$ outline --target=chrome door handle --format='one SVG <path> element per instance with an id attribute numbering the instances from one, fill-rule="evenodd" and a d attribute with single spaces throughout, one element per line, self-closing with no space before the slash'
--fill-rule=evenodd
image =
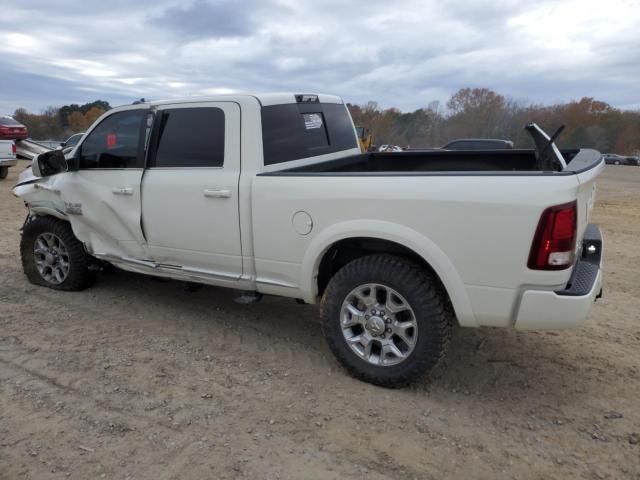
<path id="1" fill-rule="evenodd" d="M 133 189 L 130 187 L 117 187 L 112 189 L 112 193 L 116 195 L 133 195 Z"/>
<path id="2" fill-rule="evenodd" d="M 214 198 L 230 198 L 231 196 L 231 191 L 229 190 L 222 190 L 204 189 L 203 193 L 205 197 Z"/>

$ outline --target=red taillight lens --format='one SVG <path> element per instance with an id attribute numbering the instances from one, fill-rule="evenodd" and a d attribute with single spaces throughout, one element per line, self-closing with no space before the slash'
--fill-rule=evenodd
<path id="1" fill-rule="evenodd" d="M 569 268 L 573 263 L 576 240 L 577 220 L 577 203 L 575 202 L 549 207 L 542 213 L 533 241 L 528 262 L 528 268 L 539 270 L 559 270 Z"/>
<path id="2" fill-rule="evenodd" d="M 17 151 L 16 144 L 14 143 L 12 143 L 12 151 L 13 155 L 16 155 Z"/>

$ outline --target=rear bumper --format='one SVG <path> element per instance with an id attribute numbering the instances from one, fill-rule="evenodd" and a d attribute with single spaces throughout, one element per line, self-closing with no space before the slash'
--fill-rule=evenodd
<path id="1" fill-rule="evenodd" d="M 601 232 L 597 225 L 591 224 L 587 227 L 583 240 L 580 258 L 574 268 L 568 284 L 565 289 L 554 291 L 527 290 L 523 293 L 516 319 L 515 328 L 520 330 L 537 329 L 553 329 L 572 328 L 582 325 L 586 320 L 592 303 L 602 295 L 602 274 L 601 267 L 603 252 L 603 244 Z"/>
<path id="2" fill-rule="evenodd" d="M 17 164 L 17 160 L 15 159 L 0 159 L 0 167 L 9 167 L 14 166 Z"/>

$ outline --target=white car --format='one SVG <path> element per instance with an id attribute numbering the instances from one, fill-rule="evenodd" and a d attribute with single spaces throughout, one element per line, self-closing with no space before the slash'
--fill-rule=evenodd
<path id="1" fill-rule="evenodd" d="M 383 144 L 378 149 L 379 152 L 402 152 L 403 150 L 400 146 Z"/>
<path id="2" fill-rule="evenodd" d="M 13 140 L 0 140 L 0 179 L 5 179 L 8 175 L 8 168 L 17 164 L 16 153 L 16 146 Z"/>
<path id="3" fill-rule="evenodd" d="M 597 175 L 605 168 L 600 154 L 590 149 L 561 152 L 536 125 L 527 126 L 538 148 L 528 151 L 410 151 L 397 154 L 361 153 L 348 110 L 340 97 L 318 94 L 269 94 L 261 95 L 233 95 L 140 104 L 114 108 L 97 120 L 66 159 L 59 150 L 40 155 L 34 162 L 32 176 L 21 178 L 14 191 L 28 206 L 28 217 L 22 233 L 21 252 L 24 271 L 31 282 L 60 290 L 80 290 L 91 285 L 104 262 L 135 272 L 244 290 L 243 301 L 257 300 L 265 293 L 321 304 L 322 327 L 328 343 L 340 362 L 356 377 L 383 386 L 402 386 L 435 366 L 445 354 L 452 324 L 530 329 L 576 327 L 585 321 L 592 302 L 601 292 L 602 239 L 598 227 L 589 224 Z"/>

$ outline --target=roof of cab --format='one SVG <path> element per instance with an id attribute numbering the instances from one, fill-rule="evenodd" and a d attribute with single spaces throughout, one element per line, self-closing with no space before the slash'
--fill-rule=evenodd
<path id="1" fill-rule="evenodd" d="M 213 96 L 195 97 L 179 98 L 147 102 L 151 105 L 161 105 L 177 103 L 186 103 L 227 100 L 227 101 L 240 98 L 254 98 L 263 106 L 286 104 L 293 104 L 297 103 L 296 99 L 296 95 L 312 95 L 318 97 L 320 103 L 329 103 L 342 104 L 343 100 L 337 96 L 328 94 L 312 93 L 260 93 L 256 94 L 240 93 L 233 93 L 229 94 L 222 94 Z"/>

